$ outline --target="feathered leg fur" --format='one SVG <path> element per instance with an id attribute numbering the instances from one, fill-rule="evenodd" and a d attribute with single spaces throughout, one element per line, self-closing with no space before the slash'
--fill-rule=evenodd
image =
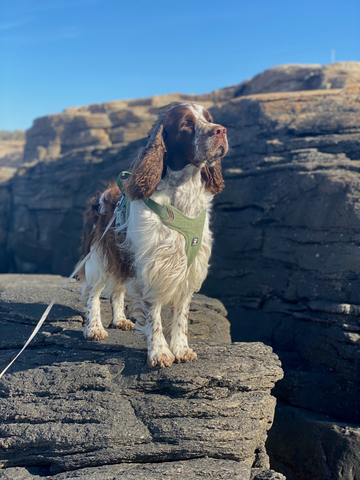
<path id="1" fill-rule="evenodd" d="M 191 293 L 182 305 L 174 308 L 173 321 L 169 331 L 170 343 L 170 349 L 174 355 L 177 363 L 197 360 L 197 354 L 188 346 L 188 316 L 192 295 Z"/>
<path id="2" fill-rule="evenodd" d="M 117 281 L 114 277 L 110 277 L 107 283 L 106 288 L 110 294 L 110 298 L 112 309 L 113 316 L 112 321 L 112 328 L 118 328 L 124 330 L 134 330 L 134 325 L 132 321 L 127 319 L 125 315 L 125 306 L 124 302 L 125 296 L 125 288 L 123 284 Z"/>
<path id="3" fill-rule="evenodd" d="M 175 357 L 171 351 L 164 337 L 161 319 L 161 304 L 155 304 L 144 302 L 146 308 L 145 312 L 146 318 L 145 331 L 147 341 L 148 353 L 147 360 L 150 367 L 160 367 L 171 366 L 175 359 Z"/>

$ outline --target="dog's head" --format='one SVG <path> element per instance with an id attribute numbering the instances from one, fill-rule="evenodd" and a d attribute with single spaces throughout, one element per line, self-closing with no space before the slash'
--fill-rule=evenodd
<path id="1" fill-rule="evenodd" d="M 159 116 L 158 120 L 151 130 L 147 146 L 139 152 L 132 169 L 132 174 L 126 185 L 127 196 L 132 200 L 148 199 L 153 193 L 167 167 L 174 171 L 178 171 L 190 164 L 197 168 L 201 169 L 201 174 L 205 181 L 205 187 L 214 194 L 220 193 L 224 185 L 221 170 L 221 158 L 227 153 L 228 147 L 225 128 L 218 124 L 214 124 L 210 113 L 201 105 L 191 102 L 165 107 Z"/>

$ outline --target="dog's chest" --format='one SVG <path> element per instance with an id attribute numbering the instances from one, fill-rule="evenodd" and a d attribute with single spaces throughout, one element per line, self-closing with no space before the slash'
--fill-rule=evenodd
<path id="1" fill-rule="evenodd" d="M 206 191 L 201 179 L 200 170 L 194 174 L 193 166 L 189 166 L 178 172 L 173 172 L 169 170 L 166 176 L 158 185 L 153 197 L 156 201 L 164 205 L 170 204 L 187 216 L 191 218 L 196 218 L 201 212 L 207 208 L 212 199 L 212 195 Z"/>

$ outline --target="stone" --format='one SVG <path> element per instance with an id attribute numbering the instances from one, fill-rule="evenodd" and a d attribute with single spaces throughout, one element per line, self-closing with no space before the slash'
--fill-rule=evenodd
<path id="1" fill-rule="evenodd" d="M 299 412 L 328 416 L 332 424 L 345 424 L 356 430 L 359 426 L 359 324 L 360 301 L 358 281 L 360 270 L 359 244 L 360 216 L 359 192 L 360 146 L 359 62 L 341 62 L 323 67 L 316 65 L 275 67 L 242 84 L 201 96 L 172 95 L 94 105 L 68 109 L 56 119 L 41 120 L 29 137 L 29 148 L 39 148 L 43 159 L 21 167 L 6 187 L 12 190 L 9 232 L 4 235 L 3 256 L 8 254 L 7 271 L 70 274 L 79 257 L 82 214 L 87 199 L 123 170 L 128 168 L 138 149 L 144 145 L 144 137 L 160 106 L 171 101 L 196 100 L 210 108 L 215 121 L 224 125 L 228 131 L 230 150 L 222 162 L 226 188 L 214 201 L 212 224 L 215 239 L 210 272 L 202 290 L 203 294 L 219 298 L 228 309 L 233 341 L 260 341 L 272 346 L 284 365 L 285 377 L 273 390 L 280 401 Z M 93 115 L 107 116 L 111 126 L 97 124 L 113 145 L 83 143 L 81 148 L 69 142 L 70 150 L 62 154 L 63 136 L 55 131 L 66 124 L 64 118 L 87 117 Z M 281 466 L 291 465 L 291 475 L 302 478 L 310 474 L 304 462 L 296 461 L 290 440 L 285 449 L 275 442 L 270 455 L 276 460 L 276 448 L 282 451 Z M 225 328 L 216 326 L 218 312 L 213 307 L 194 328 L 203 339 L 212 332 L 218 337 Z M 342 460 L 335 456 L 339 463 L 332 464 L 334 480 L 341 479 Z M 321 449 L 315 449 L 313 465 L 322 463 Z M 288 428 L 297 425 L 294 417 L 287 415 Z M 310 416 L 306 423 L 316 428 L 316 419 Z M 290 438 L 284 430 L 278 439 Z M 279 422 L 279 427 L 285 429 L 285 422 Z"/>
<path id="2" fill-rule="evenodd" d="M 50 115 L 36 119 L 31 127 L 26 133 L 26 143 L 24 151 L 24 162 L 50 161 L 59 156 L 73 150 L 81 148 L 104 148 L 114 145 L 118 148 L 126 146 L 130 143 L 147 137 L 148 132 L 157 117 L 158 108 L 173 102 L 195 101 L 199 102 L 208 108 L 229 101 L 235 97 L 263 93 L 323 89 L 343 88 L 360 82 L 360 62 L 340 62 L 323 66 L 317 65 L 284 65 L 271 68 L 251 79 L 234 86 L 223 88 L 203 95 L 170 94 L 160 95 L 148 98 L 132 100 L 121 100 L 86 106 L 68 108 L 58 115 Z"/>
<path id="3" fill-rule="evenodd" d="M 2 317 L 0 323 L 3 329 L 9 328 L 8 322 L 20 317 L 20 323 L 35 324 L 43 312 L 44 306 L 50 303 L 52 299 L 68 278 L 52 275 L 6 275 L 0 275 L 0 299 L 1 303 L 0 310 Z M 195 294 L 190 306 L 189 319 L 189 336 L 194 339 L 202 339 L 225 343 L 231 343 L 230 330 L 230 324 L 226 317 L 227 311 L 220 301 L 199 294 Z M 59 321 L 63 322 L 66 317 L 82 324 L 84 314 L 86 310 L 86 302 L 81 296 L 81 284 L 74 279 L 68 285 L 64 291 L 60 293 L 61 306 L 55 305 L 49 315 L 49 321 Z M 112 315 L 109 299 L 105 294 L 101 298 L 102 321 L 112 335 L 114 331 L 111 327 Z M 164 306 L 162 314 L 166 323 L 171 319 L 172 313 L 170 307 Z M 16 347 L 24 342 L 31 329 L 29 326 L 29 331 L 24 332 L 24 336 L 17 340 Z M 8 340 L 3 337 L 0 342 L 5 341 L 9 348 Z M 126 310 L 130 303 L 126 300 Z M 16 311 L 14 311 L 13 305 L 16 305 Z M 26 321 L 23 319 L 26 314 Z"/>
<path id="4" fill-rule="evenodd" d="M 29 471 L 20 467 L 6 469 L 3 478 L 0 472 L 0 479 L 7 480 L 27 480 L 31 479 L 56 480 L 80 479 L 87 480 L 115 480 L 119 479 L 124 480 L 135 480 L 139 479 L 150 480 L 159 480 L 160 478 L 179 479 L 187 478 L 189 480 L 201 479 L 216 480 L 250 480 L 251 469 L 245 465 L 229 460 L 208 459 L 201 458 L 184 461 L 165 462 L 149 464 L 121 464 L 79 469 L 74 471 L 48 476 L 31 475 Z M 282 477 L 263 477 L 276 480 Z"/>
<path id="5" fill-rule="evenodd" d="M 213 110 L 214 117 L 228 129 L 231 151 L 223 161 L 226 189 L 214 200 L 214 237 L 222 239 L 214 244 L 211 270 L 202 291 L 208 295 L 215 295 L 225 303 L 232 326 L 232 339 L 238 341 L 262 341 L 272 346 L 283 362 L 285 378 L 277 384 L 273 394 L 284 403 L 298 409 L 299 415 L 309 412 L 329 416 L 331 424 L 343 423 L 357 431 L 360 424 L 359 396 L 360 384 L 358 372 L 360 363 L 358 314 L 360 301 L 358 283 L 360 268 L 358 245 L 360 225 L 360 176 L 360 119 L 359 85 L 342 89 L 266 94 L 241 97 Z M 328 470 L 317 470 L 323 463 L 323 454 L 320 447 L 315 449 L 309 466 L 297 453 L 305 443 L 298 444 L 290 432 L 296 431 L 298 420 L 287 414 L 286 421 L 275 420 L 274 429 L 278 434 L 270 449 L 272 459 L 281 458 L 281 463 L 272 463 L 275 469 L 294 479 L 320 478 L 343 479 L 352 477 L 345 474 L 344 460 L 336 455 Z M 316 418 L 310 415 L 307 420 L 308 434 L 317 428 Z M 345 442 L 343 457 L 353 457 L 351 446 Z M 333 432 L 330 437 L 336 445 L 342 441 Z M 357 465 L 357 457 L 350 465 Z"/>
<path id="6" fill-rule="evenodd" d="M 338 62 L 323 66 L 315 64 L 292 64 L 276 66 L 268 69 L 252 78 L 238 85 L 234 93 L 234 97 L 263 93 L 284 92 L 309 90 L 338 89 L 347 87 L 356 84 L 360 83 L 360 62 Z"/>
<path id="7" fill-rule="evenodd" d="M 25 142 L 25 131 L 18 130 L 13 132 L 7 131 L 0 131 L 0 167 L 18 167 L 23 161 L 23 153 Z"/>
<path id="8" fill-rule="evenodd" d="M 161 475 L 186 475 L 190 478 L 234 478 L 249 480 L 270 467 L 264 444 L 274 415 L 275 400 L 269 392 L 283 375 L 280 363 L 270 348 L 260 343 L 246 344 L 216 343 L 208 339 L 190 340 L 199 357 L 199 361 L 186 364 L 177 364 L 161 370 L 151 369 L 146 364 L 146 342 L 131 331 L 111 330 L 108 338 L 101 342 L 88 342 L 84 339 L 78 283 L 74 281 L 61 293 L 48 320 L 32 343 L 0 381 L 0 478 L 50 478 L 56 480 L 71 478 L 157 478 Z M 0 353 L 0 369 L 5 367 L 31 332 L 50 298 L 64 279 L 50 276 L 0 275 L 1 302 L 0 307 L 1 336 Z M 226 311 L 220 302 L 198 295 L 192 313 L 213 311 L 219 316 Z"/>
<path id="9" fill-rule="evenodd" d="M 335 478 L 344 480 L 360 478 L 360 426 L 352 424 L 338 422 L 333 418 L 325 415 L 321 415 L 307 410 L 280 403 L 277 407 L 276 419 L 275 424 L 269 436 L 267 447 L 272 456 L 272 464 L 275 469 L 285 472 L 288 480 L 328 480 Z M 300 471 L 299 464 L 302 466 Z"/>

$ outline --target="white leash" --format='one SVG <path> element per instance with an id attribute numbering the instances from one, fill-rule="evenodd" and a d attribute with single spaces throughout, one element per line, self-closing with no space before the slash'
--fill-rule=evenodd
<path id="1" fill-rule="evenodd" d="M 0 374 L 0 380 L 9 368 L 17 359 L 27 347 L 38 332 L 45 321 L 48 315 L 60 293 L 75 275 L 86 262 L 92 253 L 90 251 L 86 256 L 75 269 L 67 280 L 64 284 L 59 290 L 51 302 L 46 309 L 44 313 L 40 319 L 34 330 L 25 344 L 19 353 L 15 357 Z M 116 214 L 114 214 L 107 226 L 103 234 L 98 243 L 100 242 L 111 226 L 116 217 Z"/>

